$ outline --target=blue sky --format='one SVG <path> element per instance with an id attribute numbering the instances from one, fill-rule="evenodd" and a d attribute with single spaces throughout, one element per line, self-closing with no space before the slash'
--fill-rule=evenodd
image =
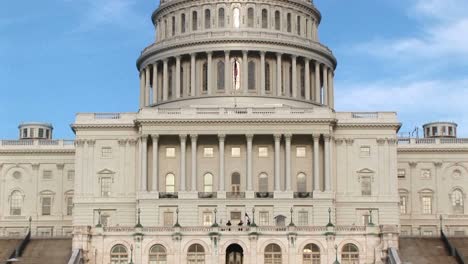
<path id="1" fill-rule="evenodd" d="M 69 126 L 73 121 L 77 112 L 137 112 L 139 83 L 135 62 L 141 50 L 152 42 L 154 34 L 150 18 L 151 13 L 159 4 L 157 0 L 55 0 L 39 1 L 29 0 L 25 1 L 5 1 L 1 4 L 0 15 L 0 138 L 17 138 L 17 125 L 24 121 L 43 121 L 55 124 L 55 138 L 74 138 Z M 314 0 L 323 16 L 319 39 L 334 51 L 339 63 L 336 75 L 336 107 L 338 111 L 397 111 L 400 119 L 404 124 L 402 131 L 409 131 L 428 121 L 447 120 L 459 122 L 460 136 L 468 136 L 468 37 L 468 0 Z"/>

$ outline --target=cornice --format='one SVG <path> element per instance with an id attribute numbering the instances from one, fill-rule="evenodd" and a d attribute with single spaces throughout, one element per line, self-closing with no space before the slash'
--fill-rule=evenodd
<path id="1" fill-rule="evenodd" d="M 433 152 L 440 153 L 448 152 L 451 153 L 468 153 L 468 148 L 461 149 L 459 148 L 404 148 L 398 147 L 397 150 L 397 152 L 402 152 L 407 153 L 416 152 L 435 153 Z"/>
<path id="2" fill-rule="evenodd" d="M 372 127 L 377 127 L 394 128 L 399 129 L 401 125 L 398 123 L 338 123 L 337 126 L 337 128 L 353 128 Z"/>
<path id="3" fill-rule="evenodd" d="M 196 124 L 204 123 L 202 124 L 229 123 L 241 124 L 243 123 L 247 124 L 258 123 L 303 123 L 308 124 L 312 123 L 317 124 L 332 124 L 332 125 L 336 123 L 336 119 L 328 118 L 321 119 L 311 118 L 305 118 L 301 119 L 293 118 L 280 118 L 276 119 L 159 119 L 139 119 L 135 120 L 135 124 L 139 125 L 142 124 L 158 124 L 163 123 L 165 124 L 170 123 L 174 124 L 175 123 L 198 123 Z"/>
<path id="4" fill-rule="evenodd" d="M 72 128 L 75 129 L 80 129 L 99 128 L 109 128 L 113 129 L 118 128 L 136 128 L 134 124 L 108 124 L 102 123 L 100 124 L 76 124 L 72 125 Z"/>
<path id="5" fill-rule="evenodd" d="M 31 154 L 44 153 L 48 154 L 65 153 L 75 154 L 75 149 L 7 149 L 9 150 L 4 149 L 0 149 L 0 154 Z"/>

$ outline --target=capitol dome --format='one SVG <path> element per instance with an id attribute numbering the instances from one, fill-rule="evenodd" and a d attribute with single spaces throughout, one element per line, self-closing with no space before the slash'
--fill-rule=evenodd
<path id="1" fill-rule="evenodd" d="M 152 15 L 152 20 L 156 30 L 155 43 L 144 49 L 136 64 L 140 72 L 140 108 L 159 106 L 170 107 L 196 105 L 286 105 L 300 107 L 320 106 L 334 108 L 334 90 L 333 86 L 334 72 L 337 62 L 330 49 L 320 43 L 318 37 L 318 27 L 322 16 L 312 2 L 304 0 L 256 0 L 245 2 L 220 0 L 210 1 L 176 0 L 162 0 L 160 6 Z"/>

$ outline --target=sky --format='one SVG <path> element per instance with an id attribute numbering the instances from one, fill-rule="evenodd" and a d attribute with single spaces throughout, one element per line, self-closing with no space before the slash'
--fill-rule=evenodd
<path id="1" fill-rule="evenodd" d="M 0 8 L 0 139 L 16 139 L 18 135 L 17 127 L 20 122 L 36 121 L 54 123 L 55 138 L 73 139 L 74 135 L 70 128 L 77 112 L 134 112 L 138 110 L 139 83 L 136 60 L 142 49 L 154 42 L 154 30 L 150 18 L 151 14 L 159 4 L 158 0 L 27 0 L 23 1 L 3 1 Z M 468 14 L 468 0 L 313 0 L 323 17 L 319 32 L 321 42 L 331 48 L 338 60 L 335 83 L 336 111 L 396 111 L 403 126 L 400 132 L 409 132 L 427 122 L 444 120 L 457 122 L 459 126 L 459 137 L 468 137 Z"/>

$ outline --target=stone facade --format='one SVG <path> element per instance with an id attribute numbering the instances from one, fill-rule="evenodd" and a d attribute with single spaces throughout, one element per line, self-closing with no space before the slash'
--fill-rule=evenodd
<path id="1" fill-rule="evenodd" d="M 165 0 L 151 17 L 156 29 L 156 42 L 145 49 L 136 63 L 140 74 L 140 110 L 135 113 L 79 113 L 72 127 L 76 135 L 75 141 L 52 140 L 52 126 L 37 123 L 34 128 L 50 128 L 50 138 L 31 137 L 20 130 L 20 141 L 4 140 L 0 142 L 0 230 L 4 236 L 20 235 L 28 229 L 30 215 L 33 234 L 63 236 L 73 234 L 73 248 L 81 251 L 87 263 L 197 263 L 332 263 L 337 258 L 343 263 L 383 263 L 390 247 L 398 247 L 398 235 L 435 235 L 441 213 L 444 227 L 455 235 L 466 229 L 464 203 L 467 170 L 464 161 L 468 147 L 466 140 L 454 138 L 397 139 L 400 122 L 394 112 L 355 113 L 334 111 L 334 73 L 337 63 L 331 51 L 318 41 L 319 12 L 310 1 L 256 0 L 250 2 Z"/>

